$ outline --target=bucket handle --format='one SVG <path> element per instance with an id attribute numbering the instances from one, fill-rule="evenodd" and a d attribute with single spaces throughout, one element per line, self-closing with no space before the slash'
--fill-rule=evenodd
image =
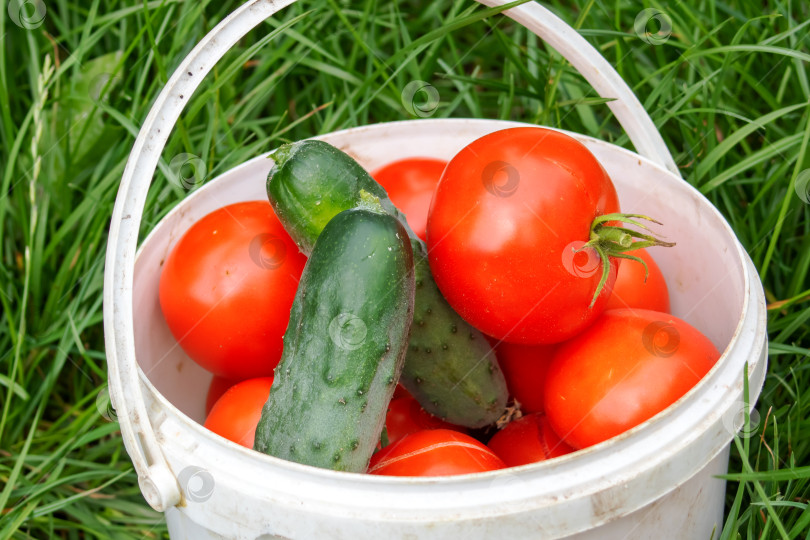
<path id="1" fill-rule="evenodd" d="M 157 511 L 165 511 L 181 501 L 181 489 L 160 448 L 141 393 L 140 371 L 135 356 L 132 289 L 135 257 L 142 214 L 148 190 L 169 135 L 190 97 L 213 67 L 235 43 L 266 19 L 296 0 L 250 0 L 234 11 L 209 32 L 180 64 L 157 98 L 136 138 L 123 174 L 112 215 L 106 258 L 103 300 L 110 401 L 116 410 L 124 444 L 136 470 L 141 490 L 148 504 Z M 656 127 L 632 91 L 608 62 L 578 33 L 546 8 L 532 2 L 508 10 L 503 13 L 523 25 L 554 48 L 574 66 L 602 97 L 616 98 L 608 104 L 640 154 L 679 175 L 677 167 Z M 505 5 L 508 0 L 477 0 L 491 7 Z"/>

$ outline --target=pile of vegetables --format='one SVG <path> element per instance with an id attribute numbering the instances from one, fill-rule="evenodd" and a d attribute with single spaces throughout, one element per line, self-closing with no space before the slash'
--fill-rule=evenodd
<path id="1" fill-rule="evenodd" d="M 673 246 L 650 232 L 651 217 L 621 213 L 614 184 L 594 156 L 575 138 L 550 129 L 527 127 L 501 130 L 471 142 L 449 162 L 417 158 L 392 163 L 371 175 L 344 152 L 321 141 L 301 141 L 278 148 L 267 183 L 268 200 L 239 203 L 214 211 L 191 227 L 166 259 L 160 282 L 160 303 L 170 330 L 188 355 L 215 375 L 208 393 L 206 427 L 239 444 L 283 459 L 336 470 L 387 475 L 428 476 L 481 472 L 550 459 L 605 441 L 642 423 L 674 403 L 709 371 L 721 354 L 697 329 L 669 313 L 669 295 L 663 275 L 647 249 Z"/>

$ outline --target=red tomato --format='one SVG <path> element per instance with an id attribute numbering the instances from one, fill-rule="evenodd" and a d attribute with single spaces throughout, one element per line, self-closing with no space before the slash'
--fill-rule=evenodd
<path id="1" fill-rule="evenodd" d="M 290 309 L 305 262 L 305 258 L 283 228 L 267 201 L 255 201 L 235 204 L 216 210 L 195 223 L 178 242 L 164 263 L 159 286 L 160 305 L 171 332 L 188 355 L 204 368 L 225 378 L 240 380 L 272 374 L 282 352 L 282 337 L 288 323 Z"/>
<path id="2" fill-rule="evenodd" d="M 228 389 L 241 381 L 232 380 L 217 376 L 214 376 L 210 384 L 206 398 L 205 413 L 208 415 L 216 402 Z"/>
<path id="3" fill-rule="evenodd" d="M 489 471 L 504 468 L 505 464 L 485 446 L 470 436 L 450 430 L 442 429 L 415 432 L 384 448 L 372 457 L 368 472 L 372 474 L 395 476 L 445 476 Z"/>
<path id="4" fill-rule="evenodd" d="M 545 415 L 535 413 L 513 420 L 493 436 L 487 445 L 508 467 L 512 467 L 545 460 L 571 453 L 575 450 L 565 443 L 552 429 Z"/>
<path id="5" fill-rule="evenodd" d="M 398 383 L 395 388 L 392 398 L 393 399 L 395 399 L 403 397 L 410 397 L 410 395 L 406 389 L 399 383 Z"/>
<path id="6" fill-rule="evenodd" d="M 618 199 L 612 182 L 598 161 L 581 143 L 565 134 L 543 128 L 522 127 L 503 130 L 482 137 L 461 150 L 448 164 L 436 189 L 429 213 L 427 232 L 430 265 L 437 284 L 452 307 L 473 326 L 500 340 L 523 343 L 555 343 L 572 337 L 592 323 L 604 308 L 615 280 L 617 261 L 611 259 L 608 278 L 593 307 L 589 307 L 602 274 L 602 262 L 592 249 L 575 252 L 589 240 L 592 222 L 599 216 L 620 211 Z"/>
<path id="7" fill-rule="evenodd" d="M 273 381 L 273 377 L 261 377 L 240 382 L 228 389 L 215 404 L 203 425 L 213 432 L 225 438 L 248 448 L 253 448 L 256 427 L 260 419 L 262 409 L 268 398 Z"/>
<path id="8" fill-rule="evenodd" d="M 372 173 L 372 177 L 386 190 L 393 204 L 407 216 L 407 220 L 414 233 L 424 240 L 428 213 L 433 193 L 447 162 L 441 160 L 428 158 L 407 158 L 389 164 Z"/>
<path id="9" fill-rule="evenodd" d="M 389 445 L 412 433 L 423 430 L 444 428 L 460 431 L 464 429 L 442 420 L 425 411 L 413 397 L 406 395 L 406 396 L 393 399 L 390 401 L 387 413 L 385 426 Z"/>
<path id="10" fill-rule="evenodd" d="M 661 412 L 691 389 L 713 366 L 720 355 L 714 345 L 700 332 L 684 321 L 669 314 L 637 309 L 607 310 L 595 323 L 579 335 L 557 347 L 547 374 L 545 393 L 545 410 L 552 427 L 571 447 L 582 448 L 593 445 L 624 432 Z"/>
<path id="11" fill-rule="evenodd" d="M 630 253 L 631 255 L 638 256 L 646 262 L 649 273 L 645 278 L 645 270 L 643 264 L 630 260 L 626 260 L 620 265 L 612 292 L 605 309 L 637 308 L 668 313 L 670 312 L 670 306 L 668 289 L 662 273 L 657 265 L 647 250 L 641 249 Z"/>
<path id="12" fill-rule="evenodd" d="M 546 373 L 554 350 L 554 345 L 524 345 L 502 342 L 496 346 L 496 357 L 506 379 L 507 385 L 511 395 L 520 405 L 521 411 L 525 413 L 542 412 L 544 408 L 544 389 Z"/>

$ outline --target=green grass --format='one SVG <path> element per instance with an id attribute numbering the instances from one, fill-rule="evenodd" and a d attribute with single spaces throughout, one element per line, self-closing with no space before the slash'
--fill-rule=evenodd
<path id="1" fill-rule="evenodd" d="M 0 538 L 149 538 L 166 536 L 162 517 L 144 504 L 116 425 L 100 415 L 96 397 L 106 381 L 101 302 L 106 235 L 117 186 L 135 136 L 159 90 L 193 45 L 239 3 L 158 1 L 137 2 L 48 0 L 41 25 L 20 28 L 4 1 L 0 14 L 0 306 Z M 807 190 L 810 177 L 810 80 L 810 6 L 801 2 L 645 2 L 601 0 L 545 3 L 598 47 L 640 97 L 673 153 L 685 179 L 700 189 L 725 215 L 761 273 L 769 303 L 770 369 L 758 407 L 760 419 L 752 437 L 734 441 L 729 473 L 726 524 L 719 538 L 810 538 L 810 334 L 810 226 Z M 505 118 L 562 127 L 631 147 L 606 105 L 569 65 L 525 29 L 498 15 L 481 19 L 482 8 L 468 1 L 373 1 L 313 0 L 293 6 L 260 26 L 226 55 L 191 99 L 164 152 L 161 171 L 149 193 L 143 224 L 145 232 L 188 193 L 183 183 L 166 181 L 180 154 L 193 154 L 205 180 L 281 143 L 352 126 L 409 118 L 400 95 L 410 80 L 428 81 L 439 93 L 435 117 Z M 660 9 L 672 26 L 659 44 L 649 44 L 634 31 L 636 16 L 645 8 Z"/>

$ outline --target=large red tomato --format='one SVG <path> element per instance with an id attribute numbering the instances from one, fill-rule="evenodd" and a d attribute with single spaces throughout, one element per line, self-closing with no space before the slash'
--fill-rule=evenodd
<path id="1" fill-rule="evenodd" d="M 231 387 L 216 402 L 207 417 L 203 426 L 225 438 L 248 448 L 253 448 L 255 433 L 256 428 L 261 416 L 262 409 L 268 398 L 273 381 L 273 377 L 261 377 L 243 381 Z"/>
<path id="2" fill-rule="evenodd" d="M 178 242 L 165 261 L 159 284 L 160 305 L 167 323 L 176 340 L 189 356 L 207 370 L 229 379 L 242 380 L 253 377 L 271 375 L 280 358 L 282 347 L 282 337 L 288 323 L 290 310 L 305 259 L 283 228 L 268 201 L 254 201 L 235 204 L 218 209 L 195 223 Z"/>
<path id="3" fill-rule="evenodd" d="M 619 212 L 617 193 L 606 172 L 587 148 L 572 137 L 549 129 L 534 127 L 520 127 L 495 132 L 476 140 L 460 151 L 448 164 L 436 189 L 429 213 L 427 232 L 430 265 L 437 284 L 452 307 L 473 326 L 500 340 L 524 343 L 554 343 L 570 338 L 592 323 L 604 307 L 612 289 L 618 263 L 611 259 L 606 282 L 592 307 L 592 301 L 603 273 L 601 258 L 590 248 L 578 251 L 590 238 L 592 224 L 596 217 Z"/>
<path id="4" fill-rule="evenodd" d="M 628 260 L 623 261 L 619 268 L 612 292 L 605 309 L 639 308 L 668 313 L 670 309 L 669 293 L 662 272 L 647 250 L 642 249 L 630 253 L 645 261 L 649 272 L 645 279 L 645 268 L 640 262 Z"/>
<path id="5" fill-rule="evenodd" d="M 596 322 L 579 335 L 557 347 L 547 374 L 545 393 L 545 410 L 552 427 L 567 443 L 576 448 L 584 448 L 616 436 L 661 412 L 691 389 L 714 365 L 720 354 L 708 338 L 686 322 L 669 314 L 637 309 L 606 310 Z"/>
<path id="6" fill-rule="evenodd" d="M 553 430 L 544 414 L 534 413 L 513 420 L 491 438 L 487 446 L 508 466 L 512 467 L 545 460 L 571 453 L 575 450 L 566 444 Z"/>
<path id="7" fill-rule="evenodd" d="M 527 413 L 542 412 L 544 407 L 544 395 L 545 379 L 554 349 L 554 345 L 525 345 L 502 342 L 497 344 L 495 351 L 498 362 L 504 374 L 510 394 L 519 404 L 522 412 Z"/>
<path id="8" fill-rule="evenodd" d="M 428 213 L 433 193 L 447 162 L 442 160 L 427 158 L 405 158 L 391 163 L 373 172 L 372 176 L 387 192 L 394 205 L 406 215 L 408 223 L 416 235 L 424 240 Z"/>
<path id="9" fill-rule="evenodd" d="M 395 476 L 445 476 L 489 471 L 504 468 L 504 464 L 492 451 L 475 439 L 467 435 L 447 429 L 437 429 L 415 432 L 384 448 L 372 456 L 368 472 L 372 474 Z"/>

